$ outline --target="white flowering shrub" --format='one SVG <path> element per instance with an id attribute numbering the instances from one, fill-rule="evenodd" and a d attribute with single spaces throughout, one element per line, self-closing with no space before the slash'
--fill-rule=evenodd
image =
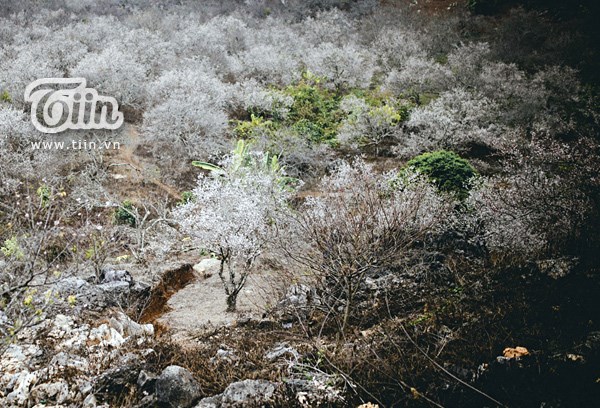
<path id="1" fill-rule="evenodd" d="M 395 93 L 407 93 L 413 95 L 418 98 L 420 94 L 440 92 L 446 89 L 451 81 L 451 72 L 447 67 L 437 63 L 430 59 L 418 56 L 409 56 L 402 64 L 399 68 L 393 68 L 385 78 L 384 87 L 389 90 Z"/>
<path id="2" fill-rule="evenodd" d="M 319 12 L 313 17 L 308 17 L 297 24 L 295 28 L 297 32 L 306 35 L 306 40 L 312 44 L 326 43 L 330 43 L 338 45 L 344 45 L 357 39 L 356 21 L 348 18 L 346 14 L 336 9 Z"/>
<path id="3" fill-rule="evenodd" d="M 158 153 L 162 150 L 165 156 L 176 150 L 188 157 L 200 157 L 205 158 L 212 154 L 220 152 L 228 145 L 224 135 L 228 121 L 227 109 L 231 86 L 223 83 L 209 70 L 203 64 L 190 62 L 191 66 L 165 73 L 155 81 L 148 85 L 148 96 L 150 107 L 144 114 L 143 127 L 147 140 L 154 143 L 154 148 Z M 170 145 L 169 150 L 164 149 Z"/>
<path id="4" fill-rule="evenodd" d="M 398 27 L 391 28 L 386 26 L 379 32 L 375 41 L 375 51 L 381 59 L 381 67 L 387 71 L 394 69 L 400 69 L 407 66 L 409 59 L 424 60 L 427 58 L 427 53 L 420 37 L 417 32 Z"/>
<path id="5" fill-rule="evenodd" d="M 468 44 L 462 44 L 449 54 L 447 58 L 448 65 L 452 73 L 457 86 L 467 87 L 472 84 L 481 71 L 483 66 L 489 61 L 490 49 L 489 44 L 485 43 L 470 43 Z"/>
<path id="6" fill-rule="evenodd" d="M 0 196 L 13 192 L 17 187 L 23 178 L 32 175 L 33 167 L 29 157 L 30 153 L 29 146 L 33 132 L 28 116 L 13 107 L 0 104 Z"/>
<path id="7" fill-rule="evenodd" d="M 380 146 L 385 142 L 398 137 L 400 133 L 399 124 L 404 120 L 403 113 L 396 109 L 393 102 L 379 106 L 371 106 L 366 103 L 364 99 L 357 98 L 356 96 L 351 95 L 344 98 L 340 104 L 340 108 L 348 115 L 342 122 L 338 131 L 338 139 L 341 144 L 355 147 L 367 148 L 374 147 L 378 155 Z"/>
<path id="8" fill-rule="evenodd" d="M 147 70 L 148 78 L 154 78 L 164 71 L 172 67 L 174 61 L 178 60 L 177 56 L 170 43 L 158 34 L 145 29 L 135 29 L 126 32 L 123 37 L 112 41 L 108 46 L 113 46 L 122 50 L 127 50 L 129 56 Z"/>
<path id="9" fill-rule="evenodd" d="M 497 105 L 486 97 L 477 95 L 463 89 L 455 89 L 444 93 L 427 105 L 418 107 L 412 111 L 407 125 L 414 130 L 403 143 L 401 152 L 412 153 L 439 148 L 453 150 L 462 150 L 470 143 L 491 145 L 501 132 L 502 128 L 496 124 L 495 118 L 497 114 Z"/>
<path id="10" fill-rule="evenodd" d="M 293 102 L 292 97 L 280 91 L 271 89 L 267 89 L 259 84 L 256 80 L 251 79 L 238 84 L 235 90 L 235 101 L 243 111 L 248 112 L 258 113 L 280 119 L 285 119 Z"/>
<path id="11" fill-rule="evenodd" d="M 145 103 L 145 84 L 148 78 L 148 67 L 139 62 L 120 46 L 112 44 L 97 54 L 87 54 L 73 70 L 72 75 L 86 78 L 89 82 L 89 86 L 96 88 L 100 93 L 114 97 L 122 105 L 138 109 L 143 107 Z"/>
<path id="12" fill-rule="evenodd" d="M 237 297 L 252 270 L 254 261 L 259 257 L 272 237 L 281 211 L 285 210 L 290 192 L 285 182 L 285 175 L 276 158 L 257 152 L 248 152 L 246 147 L 241 141 L 234 154 L 223 159 L 218 167 L 208 166 L 214 169 L 209 175 L 201 176 L 193 192 L 193 198 L 175 211 L 175 217 L 183 229 L 201 248 L 214 254 L 221 262 L 219 274 L 224 286 L 227 297 L 227 311 L 235 311 Z"/>
<path id="13" fill-rule="evenodd" d="M 504 173 L 483 179 L 478 187 L 471 191 L 469 201 L 484 227 L 483 237 L 495 261 L 522 264 L 552 256 L 567 250 L 570 241 L 582 231 L 586 217 L 591 207 L 590 196 L 580 187 L 584 184 L 596 185 L 597 181 L 588 173 L 597 170 L 597 164 L 588 161 L 585 151 L 593 147 L 588 142 L 571 146 L 534 136 L 533 140 L 529 141 L 513 138 L 504 141 L 505 145 L 499 147 L 507 156 L 503 163 Z"/>
<path id="14" fill-rule="evenodd" d="M 301 75 L 301 61 L 299 57 L 294 51 L 277 44 L 256 44 L 239 55 L 239 62 L 236 75 L 243 78 L 256 78 L 259 82 L 286 85 L 299 79 Z"/>
<path id="15" fill-rule="evenodd" d="M 7 92 L 15 106 L 21 108 L 25 106 L 24 97 L 25 87 L 35 80 L 41 78 L 62 77 L 63 73 L 53 65 L 53 62 L 49 55 L 43 51 L 50 45 L 47 44 L 43 47 L 20 46 L 9 49 L 0 50 L 0 89 Z"/>
<path id="16" fill-rule="evenodd" d="M 330 85 L 336 89 L 353 88 L 368 88 L 371 83 L 372 77 L 374 73 L 374 66 L 373 57 L 364 50 L 352 44 L 338 46 L 331 43 L 323 43 L 308 52 L 304 59 L 307 69 L 314 74 L 320 77 L 324 77 Z"/>
<path id="17" fill-rule="evenodd" d="M 253 35 L 248 28 L 246 22 L 233 16 L 217 16 L 201 24 L 196 20 L 192 20 L 186 25 L 172 34 L 176 49 L 178 55 L 189 58 L 207 58 L 213 66 L 218 67 L 219 71 L 226 72 L 236 72 L 237 62 L 236 57 L 244 52 L 248 47 L 247 43 Z"/>

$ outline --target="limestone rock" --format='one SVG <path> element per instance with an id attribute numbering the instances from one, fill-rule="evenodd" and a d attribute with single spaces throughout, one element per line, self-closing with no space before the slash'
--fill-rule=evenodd
<path id="1" fill-rule="evenodd" d="M 190 372 L 182 367 L 173 365 L 165 368 L 157 379 L 155 388 L 157 400 L 167 406 L 173 408 L 185 408 L 192 407 L 201 395 L 201 390 L 199 385 Z"/>

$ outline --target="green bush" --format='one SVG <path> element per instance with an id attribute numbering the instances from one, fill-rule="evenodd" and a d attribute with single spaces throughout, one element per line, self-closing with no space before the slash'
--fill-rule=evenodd
<path id="1" fill-rule="evenodd" d="M 234 135 L 239 139 L 248 140 L 261 134 L 268 135 L 272 135 L 277 126 L 272 120 L 267 120 L 257 114 L 251 114 L 251 121 L 244 120 L 242 121 L 234 121 L 235 127 L 233 130 Z"/>
<path id="2" fill-rule="evenodd" d="M 303 80 L 298 84 L 289 86 L 283 91 L 294 99 L 285 124 L 291 126 L 303 136 L 307 137 L 314 142 L 326 142 L 335 139 L 338 127 L 342 118 L 343 112 L 339 108 L 340 99 L 338 95 L 324 88 L 320 85 L 318 80 L 312 80 L 306 74 Z"/>
<path id="3" fill-rule="evenodd" d="M 121 224 L 128 225 L 135 228 L 136 223 L 136 219 L 134 215 L 134 208 L 133 204 L 130 200 L 126 200 L 122 202 L 119 208 L 116 209 L 114 216 L 116 224 Z"/>
<path id="4" fill-rule="evenodd" d="M 0 95 L 0 100 L 1 102 L 12 103 L 12 99 L 9 93 L 5 89 Z"/>
<path id="5" fill-rule="evenodd" d="M 413 168 L 420 173 L 426 175 L 431 182 L 436 185 L 439 191 L 456 194 L 461 199 L 466 198 L 472 185 L 472 181 L 478 174 L 474 167 L 466 160 L 451 151 L 439 150 L 441 151 L 430 152 L 424 153 L 410 160 L 407 164 L 407 168 Z"/>
<path id="6" fill-rule="evenodd" d="M 178 201 L 178 205 L 184 205 L 194 200 L 194 194 L 193 192 L 188 190 L 181 193 L 181 198 L 179 202 Z"/>

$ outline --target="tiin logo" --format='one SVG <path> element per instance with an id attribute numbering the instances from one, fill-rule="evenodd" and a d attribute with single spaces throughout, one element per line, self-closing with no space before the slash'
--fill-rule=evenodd
<path id="1" fill-rule="evenodd" d="M 101 95 L 93 88 L 86 88 L 86 78 L 43 78 L 35 81 L 26 87 L 24 96 L 26 102 L 31 102 L 31 120 L 36 129 L 44 133 L 58 133 L 70 129 L 105 129 L 114 130 L 119 128 L 124 123 L 123 113 L 118 111 L 118 104 L 115 98 Z M 40 109 L 40 102 L 44 103 Z M 69 89 L 60 89 L 61 86 Z"/>

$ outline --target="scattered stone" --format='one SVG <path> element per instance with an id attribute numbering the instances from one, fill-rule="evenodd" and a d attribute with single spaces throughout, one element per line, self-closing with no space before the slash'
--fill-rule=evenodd
<path id="1" fill-rule="evenodd" d="M 155 384 L 158 376 L 152 373 L 142 370 L 139 373 L 137 380 L 137 386 L 143 391 L 149 392 L 155 390 Z"/>
<path id="2" fill-rule="evenodd" d="M 48 404 L 48 402 L 53 402 L 59 404 L 61 404 L 67 401 L 69 394 L 69 389 L 68 385 L 63 379 L 58 382 L 41 384 L 33 387 L 30 392 L 30 400 L 36 403 L 41 403 Z"/>
<path id="3" fill-rule="evenodd" d="M 128 316 L 121 312 L 116 312 L 113 316 L 109 318 L 109 322 L 111 327 L 115 329 L 121 336 L 126 337 L 135 337 L 146 336 L 150 337 L 154 335 L 154 328 L 152 324 L 144 324 L 144 325 L 137 323 L 129 318 Z"/>
<path id="4" fill-rule="evenodd" d="M 193 408 L 220 408 L 221 404 L 222 394 L 219 394 L 219 395 L 211 397 L 204 398 Z"/>
<path id="5" fill-rule="evenodd" d="M 157 379 L 155 384 L 156 396 L 159 403 L 162 403 L 169 407 L 176 408 L 185 408 L 192 407 L 194 403 L 198 400 L 201 394 L 201 390 L 199 385 L 190 372 L 182 367 L 173 365 L 165 368 Z"/>
<path id="6" fill-rule="evenodd" d="M 111 327 L 110 328 L 107 324 L 103 324 L 98 327 L 91 330 L 89 337 L 89 344 L 94 345 L 99 345 L 103 347 L 107 347 L 120 348 L 126 340 L 123 337 L 118 331 Z"/>
<path id="7" fill-rule="evenodd" d="M 581 355 L 570 353 L 566 354 L 567 360 L 578 363 L 585 363 L 585 358 Z"/>
<path id="8" fill-rule="evenodd" d="M 295 361 L 299 358 L 299 354 L 294 348 L 290 347 L 286 344 L 279 344 L 265 354 L 265 358 L 269 361 L 274 361 L 284 356 L 291 358 Z"/>
<path id="9" fill-rule="evenodd" d="M 67 352 L 58 352 L 52 359 L 49 366 L 55 367 L 60 370 L 67 368 L 73 369 L 82 372 L 87 372 L 89 369 L 89 363 L 87 359 L 81 356 L 74 355 Z"/>
<path id="10" fill-rule="evenodd" d="M 128 271 L 124 270 L 107 270 L 103 272 L 101 278 L 101 283 L 122 282 L 126 282 L 130 284 L 134 283 L 131 275 Z"/>
<path id="11" fill-rule="evenodd" d="M 83 404 L 83 408 L 93 408 L 97 407 L 97 401 L 94 395 L 92 394 L 90 394 L 84 399 Z"/>
<path id="12" fill-rule="evenodd" d="M 218 273 L 220 266 L 220 261 L 215 258 L 208 258 L 203 260 L 197 264 L 193 266 L 194 271 L 200 274 L 206 278 Z"/>
<path id="13" fill-rule="evenodd" d="M 233 363 L 237 362 L 239 359 L 234 350 L 231 350 L 227 348 L 221 348 L 216 352 L 215 356 L 210 359 L 211 363 L 216 364 L 220 362 Z"/>
<path id="14" fill-rule="evenodd" d="M 273 405 L 275 394 L 280 386 L 280 384 L 264 380 L 245 380 L 230 384 L 221 395 L 221 406 L 226 407 L 245 407 L 266 406 Z"/>

